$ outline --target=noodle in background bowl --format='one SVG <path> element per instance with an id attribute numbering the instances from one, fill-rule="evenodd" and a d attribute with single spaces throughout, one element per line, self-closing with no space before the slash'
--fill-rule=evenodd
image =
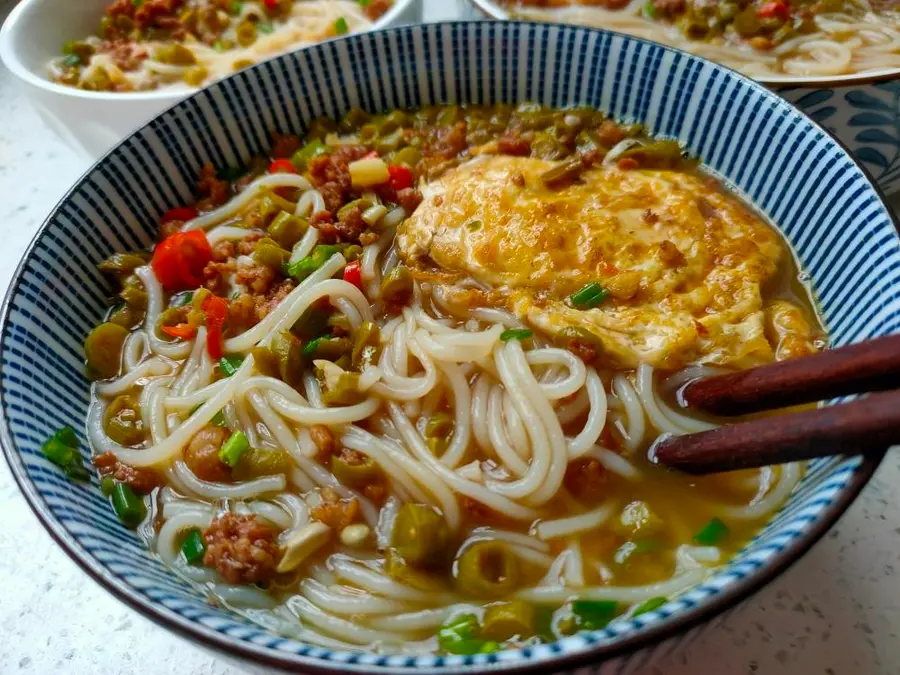
<path id="1" fill-rule="evenodd" d="M 21 0 L 9 15 L 0 30 L 0 59 L 16 77 L 19 84 L 45 123 L 68 144 L 94 160 L 143 123 L 196 90 L 186 85 L 140 92 L 90 92 L 55 83 L 47 76 L 50 60 L 59 55 L 63 42 L 95 33 L 99 20 L 112 0 Z M 415 22 L 421 20 L 421 6 L 419 0 L 394 0 L 391 8 L 372 25 L 372 30 Z"/>
<path id="2" fill-rule="evenodd" d="M 168 110 L 114 148 L 79 181 L 42 226 L 15 275 L 0 318 L 0 440 L 15 479 L 43 524 L 75 562 L 115 596 L 161 625 L 201 645 L 275 671 L 340 672 L 478 671 L 486 666 L 506 672 L 566 671 L 589 666 L 606 675 L 636 668 L 674 649 L 796 561 L 848 507 L 877 467 L 879 458 L 837 457 L 813 461 L 787 504 L 747 547 L 703 582 L 653 611 L 549 644 L 474 656 L 381 655 L 326 649 L 274 634 L 221 605 L 211 606 L 203 592 L 177 577 L 116 519 L 93 476 L 91 485 L 70 482 L 41 455 L 40 445 L 56 428 L 66 424 L 78 429 L 85 462 L 88 445 L 82 429 L 91 387 L 83 375 L 81 339 L 104 314 L 106 289 L 95 265 L 114 251 L 151 245 L 160 213 L 189 199 L 195 175 L 205 162 L 235 166 L 268 146 L 268 132 L 296 132 L 317 115 L 339 116 L 355 105 L 379 111 L 444 102 L 538 101 L 553 107 L 587 103 L 621 119 L 642 122 L 652 134 L 676 138 L 783 230 L 810 276 L 834 346 L 900 331 L 900 236 L 876 186 L 830 136 L 772 92 L 716 64 L 636 38 L 589 29 L 555 25 L 486 22 L 425 25 L 362 34 L 317 45 L 266 62 L 213 85 Z"/>
<path id="3" fill-rule="evenodd" d="M 757 79 L 791 102 L 836 136 L 871 174 L 886 193 L 891 194 L 900 191 L 900 69 L 885 70 L 852 75 L 812 77 L 791 76 L 761 77 Z M 505 20 L 511 18 L 506 10 L 491 0 L 469 0 L 480 12 L 491 18 Z"/>

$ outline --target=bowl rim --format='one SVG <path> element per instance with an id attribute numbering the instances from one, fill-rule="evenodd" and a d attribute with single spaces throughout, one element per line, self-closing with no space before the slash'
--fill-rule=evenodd
<path id="1" fill-rule="evenodd" d="M 470 675 L 483 669 L 517 674 L 547 674 L 595 665 L 657 646 L 705 625 L 733 609 L 776 579 L 803 557 L 835 524 L 857 498 L 885 457 L 888 447 L 863 454 L 846 486 L 805 530 L 772 556 L 767 563 L 693 606 L 628 635 L 590 645 L 569 653 L 556 653 L 545 658 L 484 664 L 430 666 L 427 670 L 443 675 Z M 313 675 L 336 675 L 343 672 L 406 675 L 420 669 L 416 666 L 376 665 L 324 659 L 315 656 L 281 651 L 235 638 L 191 620 L 146 597 L 113 574 L 78 542 L 52 513 L 48 504 L 31 480 L 13 439 L 6 416 L 6 392 L 0 387 L 0 448 L 14 480 L 29 506 L 47 532 L 73 562 L 102 588 L 132 609 L 159 626 L 186 640 L 225 656 L 284 671 L 297 672 L 298 667 Z M 129 139 L 152 125 L 157 118 L 199 94 L 198 90 L 155 115 L 109 149 L 94 162 L 62 196 L 38 228 L 17 265 L 0 307 L 0 354 L 4 353 L 13 298 L 17 296 L 26 264 L 38 242 L 56 215 L 89 175 Z M 848 158 L 864 175 L 896 230 L 900 234 L 900 217 L 889 207 L 885 193 L 862 164 L 855 159 L 846 145 L 832 133 L 787 101 L 789 107 L 838 145 Z M 725 66 L 671 47 L 626 34 L 590 27 L 572 26 L 576 29 L 605 33 L 662 47 L 711 64 L 775 96 L 758 82 Z M 383 28 L 379 32 L 388 34 L 410 29 L 425 30 L 428 24 Z M 514 25 L 553 28 L 555 24 L 544 22 L 512 21 Z M 459 20 L 441 23 L 462 26 L 489 22 L 485 20 Z M 334 38 L 341 41 L 357 39 L 366 32 Z M 294 51 L 317 48 L 318 43 Z M 289 52 L 272 58 L 286 58 Z"/>
<path id="2" fill-rule="evenodd" d="M 200 91 L 203 87 L 190 87 L 173 90 L 169 88 L 134 92 L 98 92 L 88 91 L 56 83 L 43 75 L 24 65 L 13 45 L 13 36 L 16 32 L 23 14 L 32 6 L 48 0 L 21 0 L 13 8 L 0 27 L 0 61 L 19 79 L 35 87 L 54 93 L 80 99 L 100 101 L 179 101 Z M 358 32 L 364 33 L 384 29 L 406 10 L 415 4 L 419 0 L 393 0 L 391 7 L 366 30 Z M 258 63 L 283 55 L 278 53 L 262 58 Z M 340 39 L 347 36 L 336 36 L 318 42 Z"/>
<path id="3" fill-rule="evenodd" d="M 805 88 L 840 87 L 873 84 L 900 79 L 900 67 L 862 73 L 834 76 L 781 76 L 759 77 L 747 76 L 759 83 L 775 88 Z M 493 0 L 465 0 L 484 16 L 492 19 L 506 21 L 514 20 L 506 10 Z M 677 47 L 670 47 L 681 51 L 685 51 Z M 568 24 L 584 27 L 579 24 Z M 718 65 L 725 65 L 712 61 Z"/>

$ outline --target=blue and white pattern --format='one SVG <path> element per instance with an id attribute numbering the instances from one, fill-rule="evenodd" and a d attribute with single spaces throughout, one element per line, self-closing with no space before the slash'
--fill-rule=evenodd
<path id="1" fill-rule="evenodd" d="M 900 79 L 874 83 L 865 83 L 829 88 L 777 88 L 779 93 L 835 135 L 867 169 L 880 186 L 888 193 L 900 192 Z"/>
<path id="2" fill-rule="evenodd" d="M 782 228 L 810 275 L 836 346 L 900 330 L 900 240 L 891 217 L 869 180 L 830 136 L 776 95 L 742 76 L 689 55 L 631 37 L 575 27 L 509 23 L 461 23 L 410 27 L 340 39 L 266 62 L 223 81 L 170 109 L 122 143 L 87 173 L 50 216 L 22 263 L 6 301 L 0 335 L 2 442 L 14 474 L 45 525 L 80 565 L 121 599 L 190 639 L 281 669 L 360 671 L 423 668 L 451 671 L 487 663 L 517 671 L 537 667 L 610 673 L 630 672 L 699 631 L 702 623 L 736 603 L 802 553 L 847 506 L 878 462 L 837 458 L 815 461 L 787 507 L 736 559 L 698 587 L 653 612 L 600 631 L 533 648 L 479 656 L 407 657 L 335 652 L 276 636 L 224 609 L 208 606 L 206 599 L 170 574 L 117 520 L 97 487 L 70 483 L 40 455 L 40 444 L 61 424 L 82 429 L 90 384 L 82 377 L 82 337 L 104 316 L 106 288 L 94 265 L 112 252 L 151 244 L 161 212 L 189 201 L 195 176 L 205 161 L 220 167 L 238 165 L 268 146 L 269 132 L 299 132 L 316 115 L 340 115 L 353 105 L 376 111 L 441 102 L 538 101 L 551 106 L 589 104 L 622 119 L 645 123 L 652 134 L 677 138 Z"/>

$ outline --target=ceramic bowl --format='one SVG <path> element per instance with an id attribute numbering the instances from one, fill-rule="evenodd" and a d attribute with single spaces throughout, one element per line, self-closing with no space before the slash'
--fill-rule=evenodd
<path id="1" fill-rule="evenodd" d="M 103 587 L 138 611 L 192 641 L 263 668 L 320 673 L 451 673 L 490 670 L 503 673 L 585 671 L 628 673 L 682 643 L 780 573 L 810 547 L 851 503 L 878 465 L 879 458 L 839 457 L 813 461 L 787 504 L 754 540 L 704 582 L 652 612 L 549 644 L 474 656 L 408 656 L 333 651 L 274 634 L 221 606 L 210 606 L 204 593 L 175 577 L 118 521 L 94 479 L 90 485 L 71 483 L 41 456 L 40 445 L 56 428 L 66 424 L 82 430 L 90 389 L 82 373 L 82 338 L 104 315 L 107 290 L 95 265 L 111 253 L 151 244 L 159 216 L 170 207 L 189 202 L 196 172 L 208 161 L 219 167 L 236 166 L 267 147 L 269 132 L 299 132 L 316 115 L 340 116 L 353 106 L 379 111 L 444 102 L 536 101 L 555 107 L 587 103 L 623 120 L 642 122 L 652 134 L 676 138 L 783 230 L 809 274 L 835 346 L 898 331 L 900 323 L 900 236 L 876 186 L 831 136 L 773 92 L 716 64 L 649 42 L 603 31 L 559 25 L 474 22 L 403 27 L 331 41 L 265 62 L 202 90 L 159 116 L 114 148 L 72 188 L 41 228 L 16 273 L 3 308 L 0 330 L 0 439 L 14 476 L 41 521 L 66 552 Z"/>
<path id="2" fill-rule="evenodd" d="M 788 77 L 758 78 L 761 82 L 797 106 L 838 138 L 875 179 L 883 190 L 889 194 L 900 192 L 900 68 L 880 72 L 834 77 Z M 509 13 L 493 0 L 468 0 L 483 15 L 494 19 L 509 20 Z"/>
<path id="3" fill-rule="evenodd" d="M 51 59 L 59 55 L 62 44 L 68 40 L 93 33 L 111 0 L 22 0 L 11 12 L 0 30 L 0 59 L 17 78 L 17 82 L 44 122 L 68 144 L 91 159 L 97 159 L 113 145 L 151 118 L 197 90 L 186 85 L 145 92 L 122 93 L 90 92 L 54 83 L 48 78 L 47 67 Z M 392 7 L 373 24 L 372 30 L 386 27 L 418 22 L 421 18 L 421 0 L 394 0 Z"/>

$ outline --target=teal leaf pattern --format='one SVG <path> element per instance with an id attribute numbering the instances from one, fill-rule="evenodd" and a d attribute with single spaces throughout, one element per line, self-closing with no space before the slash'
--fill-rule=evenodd
<path id="1" fill-rule="evenodd" d="M 852 127 L 867 126 L 889 126 L 893 124 L 892 116 L 869 112 L 863 112 L 851 117 L 848 123 Z"/>
<path id="2" fill-rule="evenodd" d="M 794 101 L 795 105 L 801 108 L 806 108 L 819 105 L 830 100 L 834 93 L 833 90 L 827 89 L 822 89 L 820 90 L 814 90 Z M 829 109 L 834 110 L 834 108 Z"/>
<path id="3" fill-rule="evenodd" d="M 889 114 L 893 114 L 894 110 L 889 104 L 872 95 L 860 90 L 854 90 L 847 93 L 845 97 L 846 101 L 851 104 L 854 108 L 885 111 Z"/>
<path id="4" fill-rule="evenodd" d="M 866 129 L 856 134 L 855 140 L 862 143 L 877 143 L 893 145 L 900 147 L 900 141 L 893 135 L 881 129 L 874 128 L 872 129 Z"/>
<path id="5" fill-rule="evenodd" d="M 879 151 L 871 147 L 865 146 L 857 149 L 856 155 L 865 162 L 875 165 L 883 169 L 887 169 L 889 167 L 890 163 L 886 157 Z"/>
<path id="6" fill-rule="evenodd" d="M 856 130 L 851 147 L 854 154 L 883 186 L 890 189 L 892 184 L 900 180 L 900 83 L 892 82 L 884 82 L 874 86 L 870 85 L 853 88 L 843 96 L 845 102 L 851 108 L 847 126 Z"/>
<path id="7" fill-rule="evenodd" d="M 826 121 L 836 113 L 837 108 L 833 106 L 827 106 L 807 112 L 810 117 L 817 122 L 822 123 Z"/>

